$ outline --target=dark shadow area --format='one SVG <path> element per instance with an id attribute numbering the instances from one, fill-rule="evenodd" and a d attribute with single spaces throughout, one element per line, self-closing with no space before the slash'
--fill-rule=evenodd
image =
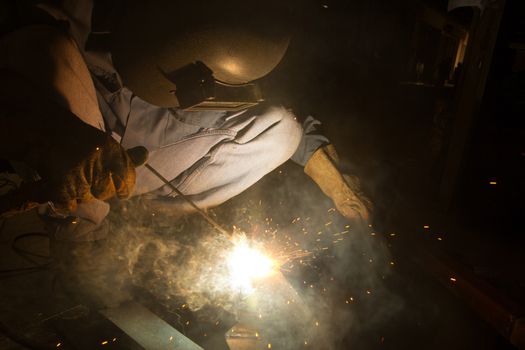
<path id="1" fill-rule="evenodd" d="M 308 317 L 301 318 L 288 311 L 269 313 L 266 331 L 274 349 L 507 349 L 524 348 L 525 264 L 525 198 L 525 84 L 525 8 L 522 0 L 488 3 L 485 9 L 459 7 L 447 12 L 447 1 L 317 0 L 293 3 L 300 23 L 283 62 L 261 82 L 269 101 L 291 107 L 301 119 L 311 114 L 322 121 L 324 132 L 340 152 L 344 172 L 358 176 L 375 205 L 373 225 L 365 228 L 345 220 L 297 164 L 287 162 L 245 192 L 208 212 L 225 227 L 238 229 L 281 254 L 295 257 L 282 265 L 281 272 L 296 292 Z M 236 322 L 241 303 L 237 297 L 209 287 L 220 276 L 209 274 L 206 267 L 225 263 L 215 247 L 223 247 L 223 242 L 198 215 L 175 219 L 143 210 L 139 199 L 116 204 L 109 217 L 112 237 L 91 243 L 26 242 L 24 250 L 49 245 L 53 263 L 34 270 L 0 275 L 2 324 L 10 324 L 0 342 L 0 349 L 24 349 L 11 340 L 36 349 L 91 349 L 99 347 L 134 349 L 142 348 L 96 311 L 134 299 L 205 349 L 228 349 L 223 336 Z M 1 234 L 2 249 L 12 247 L 12 232 L 27 232 L 25 219 L 4 221 Z M 2 263 L 21 259 L 20 254 L 5 254 Z M 286 311 L 289 299 L 279 304 Z"/>

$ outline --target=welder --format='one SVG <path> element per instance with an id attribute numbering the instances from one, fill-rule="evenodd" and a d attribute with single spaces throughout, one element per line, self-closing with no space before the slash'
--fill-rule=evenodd
<path id="1" fill-rule="evenodd" d="M 46 203 L 37 209 L 46 216 L 75 218 L 70 224 L 61 224 L 55 233 L 57 239 L 92 240 L 103 234 L 103 220 L 110 210 L 106 199 L 141 195 L 151 208 L 178 214 L 191 211 L 191 207 L 142 164 L 146 161 L 202 209 L 218 205 L 240 193 L 290 158 L 300 164 L 346 218 L 367 222 L 370 203 L 362 194 L 357 179 L 339 172 L 337 154 L 327 138 L 317 131 L 318 121 L 309 116 L 299 123 L 292 111 L 265 103 L 256 81 L 271 72 L 283 58 L 289 43 L 294 20 L 293 12 L 284 2 L 274 1 L 181 2 L 177 1 L 102 1 L 80 0 L 27 5 L 13 2 L 8 10 L 10 14 L 4 21 L 0 46 L 1 100 L 0 158 L 8 159 L 27 184 L 12 194 L 8 203 L 3 202 L 2 210 L 26 209 L 33 203 Z"/>

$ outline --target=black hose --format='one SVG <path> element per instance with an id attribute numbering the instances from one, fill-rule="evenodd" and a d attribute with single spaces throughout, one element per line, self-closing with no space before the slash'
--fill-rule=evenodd
<path id="1" fill-rule="evenodd" d="M 37 344 L 32 343 L 31 341 L 24 336 L 12 331 L 10 328 L 0 321 L 0 332 L 12 341 L 28 349 L 33 350 L 47 350 L 56 349 L 56 346 L 50 347 L 52 346 L 44 346 Z"/>

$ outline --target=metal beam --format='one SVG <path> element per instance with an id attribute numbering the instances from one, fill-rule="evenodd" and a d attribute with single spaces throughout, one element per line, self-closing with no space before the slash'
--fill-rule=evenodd
<path id="1" fill-rule="evenodd" d="M 146 350 L 163 350 L 167 349 L 180 350 L 203 350 L 203 349 L 181 333 L 140 304 L 133 302 L 129 302 L 123 304 L 118 307 L 99 311 L 102 314 L 139 344 Z"/>
<path id="2" fill-rule="evenodd" d="M 448 209 L 453 201 L 461 174 L 467 152 L 473 126 L 480 111 L 481 103 L 485 89 L 486 80 L 488 76 L 505 4 L 505 0 L 499 0 L 485 10 L 482 14 L 479 10 L 475 10 L 475 15 L 469 35 L 469 40 L 465 62 L 464 76 L 458 86 L 459 92 L 456 103 L 455 119 L 448 151 L 447 158 L 440 185 L 440 199 L 443 209 Z"/>

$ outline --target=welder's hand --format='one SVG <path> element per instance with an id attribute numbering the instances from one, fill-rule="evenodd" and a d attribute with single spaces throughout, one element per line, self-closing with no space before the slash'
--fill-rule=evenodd
<path id="1" fill-rule="evenodd" d="M 93 198 L 108 199 L 114 196 L 125 198 L 131 194 L 135 183 L 135 167 L 144 163 L 147 157 L 146 148 L 138 147 L 126 152 L 119 144 L 106 133 L 83 122 L 74 114 L 45 95 L 16 73 L 5 70 L 0 70 L 2 81 L 0 85 L 0 118 L 3 124 L 0 130 L 0 158 L 23 162 L 38 172 L 41 180 L 28 184 L 0 198 L 0 214 L 10 210 L 24 210 L 38 203 L 53 202 L 57 210 L 66 214 L 74 210 L 79 202 L 89 200 Z"/>
<path id="2" fill-rule="evenodd" d="M 106 200 L 115 196 L 119 198 L 126 198 L 130 196 L 135 184 L 135 167 L 145 163 L 147 154 L 143 148 L 134 148 L 126 151 L 112 138 L 108 135 L 101 135 L 97 142 L 85 140 L 84 143 L 91 144 L 89 148 L 82 146 L 80 150 L 72 144 L 67 151 L 54 153 L 53 158 L 59 162 L 51 162 L 52 167 L 47 167 L 43 174 L 44 179 L 41 196 L 54 204 L 56 210 L 63 212 L 70 212 L 74 210 L 79 202 L 88 201 L 94 198 Z M 80 152 L 76 155 L 75 150 Z"/>
<path id="3" fill-rule="evenodd" d="M 110 136 L 102 135 L 98 143 L 92 144 L 89 150 L 83 144 L 81 153 L 75 154 L 75 150 L 79 152 L 79 146 L 72 144 L 65 152 L 48 151 L 46 156 L 42 158 L 45 162 L 45 166 L 37 166 L 42 179 L 36 182 L 23 183 L 21 187 L 5 195 L 0 197 L 0 213 L 4 218 L 30 209 L 41 203 L 52 202 L 56 214 L 68 215 L 75 210 L 78 204 L 95 198 L 105 200 L 113 197 L 126 198 L 131 195 L 135 182 L 135 167 L 145 163 L 147 156 L 147 151 L 142 147 L 133 148 L 126 151 L 114 140 Z"/>
<path id="4" fill-rule="evenodd" d="M 331 197 L 337 209 L 342 215 L 351 220 L 358 220 L 360 219 L 366 223 L 369 223 L 371 219 L 372 202 L 361 192 L 359 180 L 355 176 L 343 175 L 344 183 L 339 186 L 340 188 Z"/>
<path id="5" fill-rule="evenodd" d="M 312 156 L 307 163 L 304 170 L 306 174 L 310 176 L 327 196 L 332 199 L 337 209 L 342 215 L 351 220 L 366 223 L 371 221 L 370 214 L 372 207 L 372 202 L 361 192 L 359 180 L 355 177 L 341 174 L 337 167 L 339 160 L 338 156 L 333 145 L 327 145 L 317 150 Z"/>

